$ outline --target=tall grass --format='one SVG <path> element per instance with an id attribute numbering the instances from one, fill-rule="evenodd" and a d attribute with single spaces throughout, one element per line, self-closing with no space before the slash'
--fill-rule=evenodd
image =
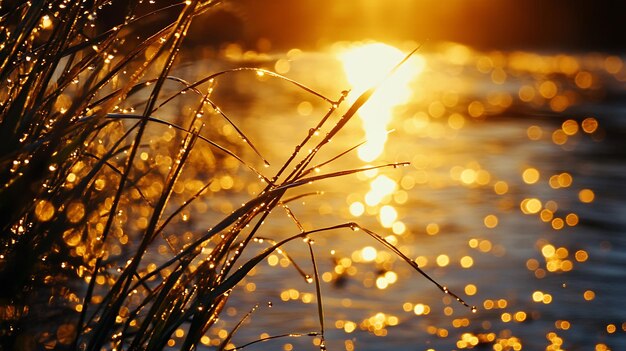
<path id="1" fill-rule="evenodd" d="M 149 350 L 164 349 L 177 328 L 186 329 L 180 350 L 193 350 L 216 322 L 231 293 L 256 265 L 289 241 L 301 239 L 309 246 L 314 272 L 300 274 L 316 286 L 320 329 L 306 335 L 320 337 L 324 346 L 324 311 L 312 237 L 328 231 L 358 230 L 380 242 L 444 291 L 465 302 L 426 275 L 416 264 L 378 234 L 352 223 L 301 231 L 261 251 L 246 255 L 265 220 L 277 207 L 284 208 L 299 225 L 289 208 L 290 201 L 306 194 L 293 193 L 303 185 L 361 172 L 369 168 L 349 169 L 321 175 L 312 171 L 349 154 L 354 148 L 323 162 L 315 157 L 339 132 L 376 90 L 376 86 L 365 92 L 340 116 L 335 116 L 347 93 L 332 99 L 279 75 L 252 67 L 222 71 L 192 82 L 170 75 L 193 18 L 216 8 L 219 2 L 194 0 L 163 6 L 129 0 L 121 24 L 106 26 L 95 20 L 110 1 L 67 2 L 51 0 L 3 4 L 0 14 L 0 140 L 0 287 L 1 346 L 5 349 L 34 349 L 37 343 L 52 348 L 97 350 L 104 349 Z M 238 72 L 263 73 L 282 80 L 328 103 L 328 111 L 293 150 L 276 174 L 268 176 L 240 155 L 243 147 L 248 148 L 267 164 L 253 143 L 211 99 L 216 79 Z M 191 231 L 186 241 L 176 237 L 196 202 L 211 203 L 215 197 L 208 188 L 233 161 L 265 181 L 265 188 L 201 233 Z M 235 143 L 217 131 L 220 124 L 229 124 L 240 142 Z M 217 348 L 228 349 L 239 322 Z M 313 144 L 313 135 L 327 127 L 327 135 Z M 182 111 L 175 102 L 191 101 L 193 108 Z M 167 255 L 157 267 L 148 257 Z M 368 168 L 395 167 L 405 164 L 382 164 Z M 221 120 L 203 118 L 205 114 L 219 116 Z M 305 154 L 300 151 L 307 147 L 313 151 Z"/>

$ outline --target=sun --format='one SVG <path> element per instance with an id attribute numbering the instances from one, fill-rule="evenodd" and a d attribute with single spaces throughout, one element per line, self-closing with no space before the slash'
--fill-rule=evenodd
<path id="1" fill-rule="evenodd" d="M 409 84 L 418 77 L 425 67 L 425 59 L 419 55 L 414 55 L 393 74 L 382 83 L 371 98 L 359 111 L 359 115 L 362 121 L 366 139 L 366 143 L 358 149 L 358 154 L 361 159 L 367 162 L 373 161 L 383 153 L 388 131 L 387 127 L 393 116 L 393 109 L 397 106 L 408 102 L 412 94 Z M 388 75 L 392 68 L 400 62 L 406 55 L 400 49 L 384 43 L 377 42 L 355 45 L 340 51 L 338 57 L 342 64 L 347 79 L 352 88 L 350 96 L 352 102 L 364 91 L 382 81 Z"/>

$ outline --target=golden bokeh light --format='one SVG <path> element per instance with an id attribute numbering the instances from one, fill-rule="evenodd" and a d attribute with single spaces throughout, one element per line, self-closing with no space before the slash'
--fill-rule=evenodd
<path id="1" fill-rule="evenodd" d="M 398 214 L 396 209 L 392 206 L 388 205 L 385 205 L 380 208 L 379 217 L 381 225 L 386 228 L 391 228 L 398 217 Z"/>
<path id="2" fill-rule="evenodd" d="M 583 189 L 579 191 L 579 198 L 581 202 L 586 203 L 590 203 L 594 201 L 595 197 L 595 193 L 590 189 Z"/>
<path id="3" fill-rule="evenodd" d="M 528 168 L 523 171 L 522 176 L 525 183 L 530 184 L 535 184 L 539 179 L 540 175 L 539 171 L 535 168 Z"/>
<path id="4" fill-rule="evenodd" d="M 589 118 L 586 118 L 582 121 L 581 126 L 584 132 L 589 134 L 593 133 L 597 130 L 598 126 L 598 122 L 595 118 L 591 117 L 587 117 Z"/>
<path id="5" fill-rule="evenodd" d="M 544 82 L 539 86 L 539 91 L 543 98 L 550 99 L 554 97 L 555 97 L 558 91 L 557 85 L 552 81 L 549 80 Z"/>
<path id="6" fill-rule="evenodd" d="M 38 220 L 42 222 L 46 222 L 51 220 L 54 217 L 56 210 L 53 204 L 46 200 L 41 200 L 37 202 L 35 209 L 35 214 Z"/>
<path id="7" fill-rule="evenodd" d="M 465 293 L 469 296 L 475 295 L 477 293 L 477 289 L 476 285 L 472 284 L 467 284 L 464 289 Z"/>
<path id="8" fill-rule="evenodd" d="M 571 119 L 570 119 L 563 122 L 561 127 L 565 134 L 569 136 L 573 136 L 574 135 L 578 132 L 579 128 L 578 124 L 575 120 Z"/>
<path id="9" fill-rule="evenodd" d="M 485 112 L 485 107 L 483 103 L 479 101 L 472 101 L 468 106 L 468 112 L 471 117 L 478 118 L 482 116 Z"/>
<path id="10" fill-rule="evenodd" d="M 542 204 L 540 200 L 536 198 L 530 198 L 522 200 L 520 207 L 521 209 L 524 214 L 535 214 L 541 211 L 542 207 Z"/>
<path id="11" fill-rule="evenodd" d="M 543 130 L 538 126 L 534 125 L 527 128 L 527 135 L 530 140 L 538 140 L 542 137 L 543 133 Z"/>
<path id="12" fill-rule="evenodd" d="M 463 256 L 460 261 L 461 266 L 464 268 L 469 268 L 473 266 L 474 262 L 473 258 L 470 256 Z"/>
<path id="13" fill-rule="evenodd" d="M 366 262 L 370 262 L 375 260 L 377 256 L 377 251 L 374 247 L 368 246 L 366 247 L 365 247 L 361 250 L 361 254 L 362 260 Z"/>
<path id="14" fill-rule="evenodd" d="M 484 219 L 484 225 L 488 228 L 495 228 L 498 224 L 499 221 L 497 216 L 490 214 L 491 215 L 487 215 Z"/>
<path id="15" fill-rule="evenodd" d="M 350 204 L 349 209 L 350 212 L 352 216 L 358 217 L 364 214 L 365 210 L 365 206 L 361 202 L 357 201 Z"/>
<path id="16" fill-rule="evenodd" d="M 448 255 L 444 254 L 441 254 L 437 256 L 436 261 L 437 265 L 441 267 L 446 267 L 450 263 L 450 259 Z"/>
<path id="17" fill-rule="evenodd" d="M 397 187 L 397 183 L 386 175 L 378 175 L 374 180 L 370 182 L 370 191 L 366 193 L 365 198 L 365 203 L 369 206 L 375 206 L 381 203 L 385 197 L 391 195 L 395 191 Z"/>
<path id="18" fill-rule="evenodd" d="M 497 181 L 494 185 L 494 190 L 496 194 L 501 195 L 502 195 L 507 193 L 509 188 L 508 184 L 504 181 Z"/>

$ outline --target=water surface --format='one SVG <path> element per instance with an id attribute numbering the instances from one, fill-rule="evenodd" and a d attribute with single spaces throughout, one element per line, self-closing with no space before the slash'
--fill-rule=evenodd
<path id="1" fill-rule="evenodd" d="M 306 229 L 354 221 L 384 236 L 422 266 L 424 271 L 479 309 L 476 313 L 456 302 L 363 232 L 337 231 L 316 235 L 314 248 L 321 274 L 327 345 L 330 350 L 446 350 L 470 348 L 502 350 L 515 349 L 626 350 L 626 312 L 622 301 L 626 293 L 626 209 L 625 118 L 623 58 L 598 54 L 563 54 L 508 52 L 481 53 L 460 45 L 449 44 L 431 52 L 418 52 L 413 73 L 404 73 L 409 94 L 383 106 L 365 106 L 360 116 L 373 119 L 366 123 L 355 118 L 317 159 L 321 162 L 364 140 L 368 123 L 385 136 L 382 153 L 363 157 L 356 151 L 321 169 L 320 173 L 407 160 L 411 165 L 320 182 L 292 192 L 292 196 L 314 190 L 325 192 L 290 204 L 290 208 Z M 222 108 L 237 117 L 243 130 L 273 165 L 263 170 L 270 176 L 330 107 L 325 102 L 268 77 L 235 77 L 217 83 L 234 95 L 223 96 Z M 232 341 L 238 346 L 265 336 L 320 331 L 314 284 L 307 284 L 283 257 L 275 254 L 235 291 L 221 325 L 226 329 L 258 303 L 259 308 Z M 259 63 L 335 98 L 352 85 L 338 54 L 347 50 L 345 45 L 318 52 L 292 51 Z M 287 215 L 276 210 L 260 233 L 276 241 L 297 233 L 299 229 Z M 251 346 L 247 349 L 317 349 L 318 337 L 283 338 Z M 305 271 L 313 274 L 307 246 L 299 240 L 284 248 Z M 384 63 L 374 55 L 360 55 L 363 64 L 373 70 Z M 261 184 L 230 200 L 241 202 L 262 188 Z M 406 93 L 392 88 L 390 97 Z M 351 101 L 357 96 L 359 87 L 353 87 Z M 251 152 L 247 159 L 259 162 Z M 211 223 L 198 223 L 199 230 Z M 389 121 L 382 121 L 387 109 Z"/>

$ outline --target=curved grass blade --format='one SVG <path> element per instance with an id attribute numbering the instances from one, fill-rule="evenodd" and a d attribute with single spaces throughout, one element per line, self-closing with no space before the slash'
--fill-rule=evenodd
<path id="1" fill-rule="evenodd" d="M 292 188 L 306 184 L 310 184 L 321 180 L 343 176 L 354 174 L 374 169 L 393 167 L 393 168 L 409 166 L 411 164 L 408 162 L 398 162 L 396 163 L 391 163 L 375 166 L 365 167 L 357 169 L 353 169 L 333 172 L 316 176 L 313 176 L 296 180 L 289 183 L 278 186 L 275 190 L 283 189 L 287 189 Z"/>
<path id="2" fill-rule="evenodd" d="M 305 238 L 309 235 L 344 228 L 348 228 L 354 231 L 361 230 L 376 240 L 407 263 L 419 273 L 439 288 L 443 292 L 455 298 L 461 304 L 468 308 L 473 312 L 477 310 L 475 306 L 471 306 L 459 296 L 451 291 L 446 287 L 442 285 L 425 272 L 412 260 L 405 255 L 395 246 L 386 241 L 383 237 L 370 230 L 364 228 L 353 222 L 341 224 L 312 230 L 297 234 L 280 241 L 275 245 L 267 249 L 248 261 L 224 281 L 224 283 L 214 289 L 211 294 L 219 295 L 231 289 L 246 276 L 249 271 L 278 248 L 289 242 L 299 238 Z"/>
<path id="3" fill-rule="evenodd" d="M 324 314 L 321 289 L 318 268 L 316 263 L 315 256 L 312 245 L 313 245 L 313 241 L 306 237 L 305 241 L 308 247 L 314 272 L 314 277 L 316 292 L 318 315 L 320 326 L 320 334 L 321 340 L 320 345 L 320 351 L 326 351 L 325 336 Z"/>
<path id="4" fill-rule="evenodd" d="M 289 261 L 307 283 L 311 283 L 311 276 L 305 272 L 295 260 L 290 256 L 286 250 L 281 249 L 276 251 Z M 254 240 L 259 243 L 264 243 L 266 242 L 271 245 L 275 245 L 278 243 L 274 240 L 269 238 L 261 237 L 255 237 Z"/>
<path id="5" fill-rule="evenodd" d="M 250 342 L 238 347 L 227 349 L 222 350 L 225 351 L 233 351 L 242 350 L 242 349 L 255 344 L 281 338 L 283 338 L 296 337 L 294 338 L 305 336 L 313 336 L 311 337 L 319 336 L 319 332 L 310 332 L 305 334 L 297 333 L 281 334 L 279 335 L 269 336 Z"/>
<path id="6" fill-rule="evenodd" d="M 244 322 L 258 309 L 259 305 L 257 304 L 245 315 L 240 320 L 233 329 L 229 332 L 227 336 L 222 342 L 218 348 L 218 351 L 224 351 L 225 347 L 230 343 L 230 341 L 234 335 L 239 329 Z"/>
<path id="7" fill-rule="evenodd" d="M 476 312 L 477 310 L 476 306 L 471 306 L 459 296 L 451 291 L 445 286 L 444 286 L 439 283 L 433 278 L 421 269 L 417 263 L 409 258 L 400 251 L 397 247 L 386 241 L 383 237 L 372 231 L 362 227 L 355 223 L 351 223 L 353 229 L 361 230 L 368 234 L 407 263 L 419 273 L 424 277 L 435 285 L 443 292 L 451 296 L 456 299 L 459 303 L 468 308 L 473 312 Z"/>

